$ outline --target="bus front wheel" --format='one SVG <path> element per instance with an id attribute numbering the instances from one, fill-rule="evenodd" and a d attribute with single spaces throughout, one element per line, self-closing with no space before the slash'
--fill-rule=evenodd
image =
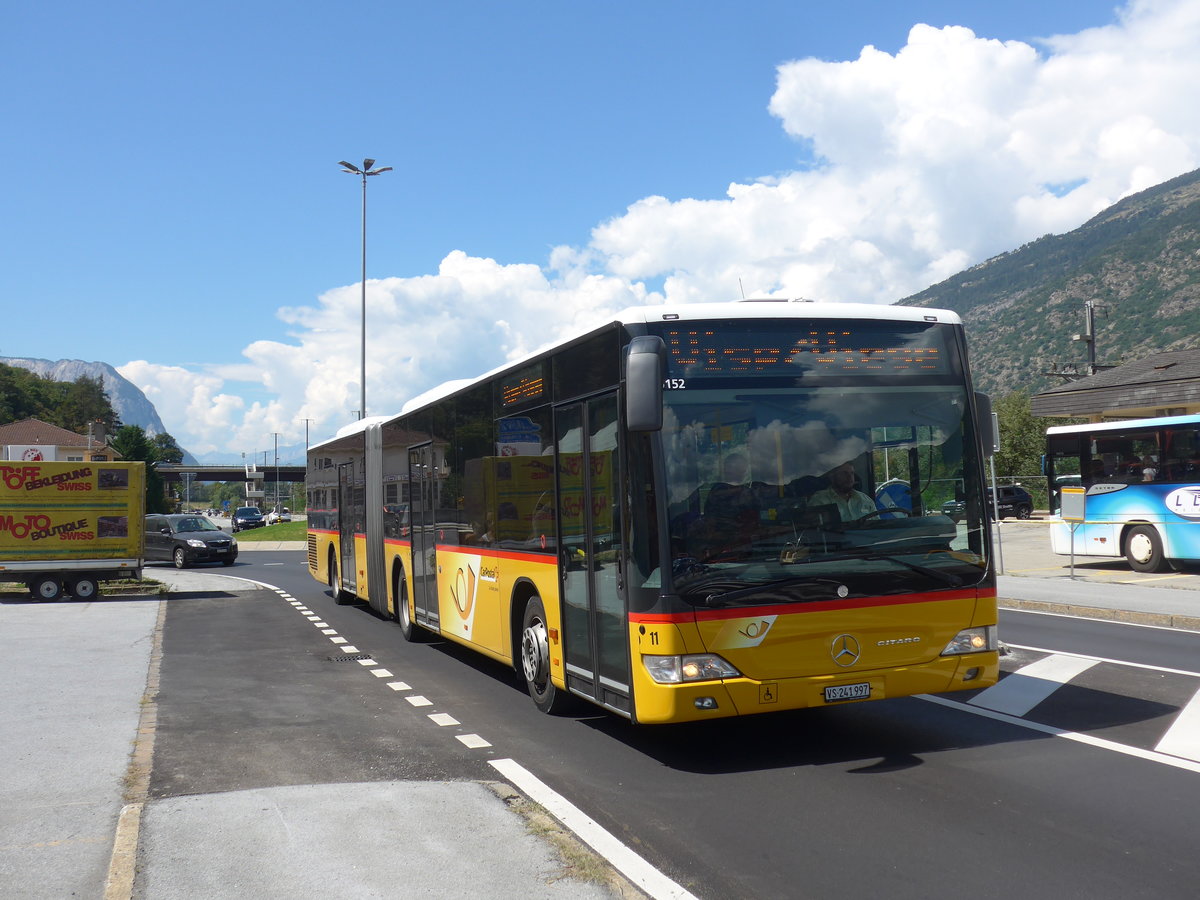
<path id="1" fill-rule="evenodd" d="M 1134 526 L 1128 533 L 1125 542 L 1125 555 L 1132 569 L 1136 571 L 1150 573 L 1165 571 L 1170 567 L 1164 555 L 1161 540 L 1156 530 L 1151 526 Z"/>
<path id="2" fill-rule="evenodd" d="M 549 714 L 561 714 L 572 705 L 569 695 L 553 683 L 550 676 L 550 656 L 548 631 L 544 606 L 540 598 L 533 595 L 526 604 L 522 622 L 520 654 L 522 670 L 530 696 L 539 710 Z"/>

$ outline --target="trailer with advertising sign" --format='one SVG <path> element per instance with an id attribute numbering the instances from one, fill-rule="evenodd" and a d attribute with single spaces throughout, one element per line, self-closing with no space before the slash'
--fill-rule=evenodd
<path id="1" fill-rule="evenodd" d="M 144 558 L 145 478 L 143 462 L 44 462 L 0 461 L 0 581 L 24 583 L 36 599 L 57 600 L 65 591 L 81 601 L 96 597 L 100 580 L 139 579 Z"/>

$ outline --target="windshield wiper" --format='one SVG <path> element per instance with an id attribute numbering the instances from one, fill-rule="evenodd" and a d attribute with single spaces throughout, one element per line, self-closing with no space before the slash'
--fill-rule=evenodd
<path id="1" fill-rule="evenodd" d="M 891 562 L 909 569 L 920 574 L 934 579 L 952 587 L 958 587 L 964 584 L 964 579 L 953 573 L 947 572 L 910 562 L 893 555 L 879 554 L 870 554 L 854 557 L 867 560 Z"/>
<path id="2" fill-rule="evenodd" d="M 832 597 L 827 590 L 817 595 L 804 592 L 796 596 L 780 597 L 771 597 L 772 602 L 806 602 L 814 600 L 840 599 L 848 595 L 848 589 L 842 581 L 834 579 L 808 576 L 797 576 L 734 589 L 719 593 L 711 593 L 702 599 L 703 605 L 714 608 L 728 605 L 739 600 L 758 598 L 767 593 L 786 587 L 802 584 L 809 586 L 821 586 L 833 588 Z"/>

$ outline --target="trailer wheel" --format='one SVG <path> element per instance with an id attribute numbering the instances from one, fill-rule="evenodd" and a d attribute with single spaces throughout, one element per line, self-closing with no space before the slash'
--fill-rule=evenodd
<path id="1" fill-rule="evenodd" d="M 61 598 L 63 591 L 62 581 L 55 575 L 42 575 L 34 579 L 30 584 L 31 593 L 34 599 L 45 601 L 55 601 Z"/>
<path id="2" fill-rule="evenodd" d="M 98 583 L 95 577 L 88 575 L 73 578 L 69 583 L 69 590 L 71 594 L 75 599 L 80 600 L 89 601 L 94 599 L 98 593 Z"/>

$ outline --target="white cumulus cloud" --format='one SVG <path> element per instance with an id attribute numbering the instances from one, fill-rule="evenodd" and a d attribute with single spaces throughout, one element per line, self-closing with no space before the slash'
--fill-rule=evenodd
<path id="1" fill-rule="evenodd" d="M 368 412 L 397 412 L 404 401 L 447 379 L 471 377 L 630 305 L 728 300 L 744 293 L 842 301 L 893 302 L 987 257 L 1051 232 L 1070 230 L 1119 198 L 1200 166 L 1200 105 L 1190 101 L 1200 77 L 1200 3 L 1195 0 L 1132 0 L 1110 25 L 1037 42 L 997 41 L 960 27 L 913 26 L 903 47 L 893 54 L 867 46 L 851 61 L 799 59 L 778 66 L 774 95 L 763 100 L 798 148 L 795 170 L 730 186 L 723 198 L 638 198 L 619 216 L 595 226 L 587 247 L 557 247 L 544 263 L 505 265 L 456 250 L 446 255 L 436 274 L 368 282 Z M 290 340 L 253 342 L 244 351 L 247 363 L 222 372 L 197 373 L 135 361 L 121 370 L 155 402 L 170 432 L 188 449 L 237 449 L 271 431 L 296 440 L 309 418 L 314 436 L 325 436 L 352 419 L 359 404 L 360 286 L 329 289 L 314 303 L 279 310 Z M 264 399 L 240 403 L 236 383 L 250 383 Z"/>

